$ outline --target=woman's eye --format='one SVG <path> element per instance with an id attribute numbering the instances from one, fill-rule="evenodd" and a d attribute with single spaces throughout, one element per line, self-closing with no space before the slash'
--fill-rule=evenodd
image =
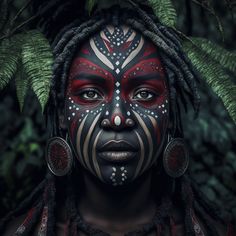
<path id="1" fill-rule="evenodd" d="M 140 91 L 135 94 L 134 99 L 141 100 L 150 100 L 154 97 L 154 93 L 149 91 L 143 90 L 144 91 Z"/>
<path id="2" fill-rule="evenodd" d="M 90 100 L 98 100 L 102 98 L 102 97 L 97 91 L 93 90 L 87 90 L 89 91 L 84 91 L 80 93 L 80 95 L 83 99 Z"/>

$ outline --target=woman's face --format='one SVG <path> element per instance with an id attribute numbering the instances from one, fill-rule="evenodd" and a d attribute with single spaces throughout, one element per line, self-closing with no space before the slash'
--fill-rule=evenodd
<path id="1" fill-rule="evenodd" d="M 66 102 L 65 111 L 71 143 L 78 159 L 82 166 L 102 181 L 110 185 L 117 186 L 128 184 L 150 168 L 156 161 L 161 152 L 167 126 L 169 109 L 168 102 L 169 101 L 167 84 L 164 70 L 160 61 L 156 47 L 149 41 L 143 38 L 142 35 L 128 27 L 124 26 L 116 27 L 108 26 L 103 30 L 89 39 L 80 49 L 73 61 L 69 75 L 69 81 L 66 94 Z"/>

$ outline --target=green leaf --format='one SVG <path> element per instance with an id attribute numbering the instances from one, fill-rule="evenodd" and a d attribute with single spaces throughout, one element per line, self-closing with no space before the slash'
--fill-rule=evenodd
<path id="1" fill-rule="evenodd" d="M 97 4 L 98 0 L 87 0 L 86 3 L 86 8 L 89 14 L 90 15 L 92 11 L 96 4 Z"/>
<path id="2" fill-rule="evenodd" d="M 25 97 L 27 93 L 29 86 L 29 78 L 24 71 L 24 69 L 22 65 L 20 65 L 15 77 L 16 90 L 17 96 L 20 106 L 21 112 L 23 109 Z"/>
<path id="3" fill-rule="evenodd" d="M 222 47 L 206 39 L 202 38 L 196 38 L 192 37 L 191 40 L 205 52 L 208 54 L 218 62 L 225 68 L 233 72 L 234 73 L 236 73 L 236 54 L 231 52 L 230 52 Z"/>
<path id="4" fill-rule="evenodd" d="M 221 65 L 208 54 L 199 47 L 193 43 L 189 41 L 185 41 L 183 44 L 183 48 L 185 52 L 186 52 L 192 63 L 195 67 L 201 74 L 203 78 L 218 96 L 220 97 L 234 122 L 236 123 L 236 85 L 232 82 L 230 77 Z"/>
<path id="5" fill-rule="evenodd" d="M 6 40 L 3 40 L 0 46 L 0 90 L 4 88 L 10 81 L 14 75 L 17 69 L 18 64 L 19 54 L 15 47 L 14 48 L 15 42 L 14 40 L 4 39 Z"/>
<path id="6" fill-rule="evenodd" d="M 40 103 L 43 111 L 49 97 L 50 84 L 50 80 L 52 76 L 52 68 L 53 58 L 52 51 L 48 42 L 46 38 L 39 31 L 33 30 L 26 33 L 25 37 L 25 41 L 22 47 L 22 63 L 24 67 L 25 72 L 26 72 L 30 79 L 32 88 L 36 95 Z"/>
<path id="7" fill-rule="evenodd" d="M 160 22 L 167 26 L 172 27 L 174 27 L 176 24 L 177 16 L 175 8 L 171 0 L 148 0 L 150 4 L 154 11 L 155 15 L 159 18 Z"/>

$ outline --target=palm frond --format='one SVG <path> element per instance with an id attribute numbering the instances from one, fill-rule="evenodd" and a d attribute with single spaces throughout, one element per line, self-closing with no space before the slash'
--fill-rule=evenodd
<path id="1" fill-rule="evenodd" d="M 171 0 L 148 0 L 150 5 L 153 9 L 155 14 L 163 24 L 170 27 L 174 27 L 176 25 L 176 21 L 177 17 L 176 11 Z"/>
<path id="2" fill-rule="evenodd" d="M 228 74 L 217 61 L 199 47 L 193 43 L 189 41 L 185 41 L 183 44 L 184 51 L 186 52 L 191 61 L 195 67 L 201 74 L 203 78 L 216 94 L 220 97 L 234 122 L 236 123 L 236 85 L 232 82 L 230 77 Z"/>
<path id="3" fill-rule="evenodd" d="M 0 46 L 0 89 L 3 89 L 10 81 L 14 75 L 16 73 L 19 59 L 19 54 L 15 47 L 14 48 L 15 44 L 14 40 L 4 39 L 6 40 L 3 40 Z"/>
<path id="4" fill-rule="evenodd" d="M 225 68 L 233 72 L 234 73 L 236 73 L 236 54 L 231 52 L 230 52 L 222 47 L 206 39 L 202 38 L 196 38 L 192 37 L 191 40 L 199 47 L 205 52 L 208 54 L 218 62 Z"/>
<path id="5" fill-rule="evenodd" d="M 22 46 L 22 63 L 24 67 L 25 72 L 30 79 L 32 88 L 36 95 L 40 103 L 43 110 L 48 100 L 50 87 L 50 80 L 52 76 L 52 66 L 53 60 L 52 51 L 47 40 L 39 31 L 34 30 L 26 33 L 25 41 Z"/>

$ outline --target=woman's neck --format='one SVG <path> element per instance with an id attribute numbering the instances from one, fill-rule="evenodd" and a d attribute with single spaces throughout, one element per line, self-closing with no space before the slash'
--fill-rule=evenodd
<path id="1" fill-rule="evenodd" d="M 156 203 L 151 191 L 151 170 L 149 173 L 145 174 L 137 180 L 129 185 L 121 188 L 108 186 L 100 182 L 96 178 L 85 172 L 83 173 L 84 183 L 83 192 L 80 191 L 79 208 L 80 214 L 85 221 L 101 229 L 106 229 L 110 232 L 112 227 L 113 229 L 117 228 L 121 231 L 128 231 L 141 225 L 150 222 L 155 215 L 156 207 Z"/>

